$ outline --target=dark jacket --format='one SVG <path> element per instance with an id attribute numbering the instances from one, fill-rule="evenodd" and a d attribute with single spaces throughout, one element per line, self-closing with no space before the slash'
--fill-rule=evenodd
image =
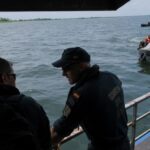
<path id="1" fill-rule="evenodd" d="M 50 130 L 50 126 L 48 118 L 46 115 L 46 114 L 41 105 L 39 104 L 34 100 L 30 97 L 24 96 L 26 95 L 20 94 L 20 93 L 18 89 L 12 86 L 6 85 L 0 85 L 0 96 L 1 96 L 5 97 L 8 102 L 13 103 L 17 103 L 17 110 L 27 119 L 34 131 L 37 136 L 37 138 L 41 148 L 44 150 L 50 150 L 51 148 Z M 20 98 L 17 99 L 15 98 L 16 96 Z"/>
<path id="2" fill-rule="evenodd" d="M 70 90 L 66 104 L 63 112 L 63 116 L 54 123 L 54 126 L 56 130 L 60 135 L 65 136 L 69 135 L 73 130 L 75 128 L 81 125 L 87 135 L 89 140 L 90 140 L 94 150 L 122 150 L 124 149 L 120 147 L 117 149 L 116 147 L 125 141 L 127 138 L 127 117 L 124 103 L 124 99 L 122 87 L 121 82 L 116 75 L 109 72 L 105 72 L 99 71 L 99 67 L 96 65 L 89 69 L 84 72 L 83 73 L 78 83 L 73 87 Z M 129 144 L 128 139 L 127 141 L 128 148 L 124 150 L 129 150 Z"/>

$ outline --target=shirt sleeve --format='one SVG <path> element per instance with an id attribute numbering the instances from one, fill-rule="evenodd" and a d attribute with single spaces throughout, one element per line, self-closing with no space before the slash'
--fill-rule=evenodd
<path id="1" fill-rule="evenodd" d="M 30 97 L 24 96 L 23 100 L 21 102 L 22 111 L 24 112 L 24 115 L 28 120 L 29 121 L 36 132 L 37 136 L 39 140 L 39 143 L 43 150 L 50 150 L 51 148 L 51 143 L 50 126 L 50 122 L 47 115 L 42 106 L 33 99 Z"/>
<path id="2" fill-rule="evenodd" d="M 82 93 L 82 95 L 80 94 L 84 91 L 78 90 L 76 91 L 74 91 L 69 94 L 66 104 L 63 111 L 63 115 L 57 120 L 55 121 L 54 126 L 55 129 L 57 133 L 64 137 L 69 135 L 75 128 L 77 128 L 82 121 L 84 116 L 86 115 L 86 108 L 85 98 L 84 98 Z"/>

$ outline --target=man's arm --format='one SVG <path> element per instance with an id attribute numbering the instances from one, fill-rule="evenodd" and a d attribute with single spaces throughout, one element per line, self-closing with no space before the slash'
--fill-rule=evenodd
<path id="1" fill-rule="evenodd" d="M 63 137 L 59 135 L 56 131 L 54 127 L 51 127 L 50 131 L 51 129 L 51 134 L 52 144 L 55 145 L 59 144 L 63 138 Z"/>

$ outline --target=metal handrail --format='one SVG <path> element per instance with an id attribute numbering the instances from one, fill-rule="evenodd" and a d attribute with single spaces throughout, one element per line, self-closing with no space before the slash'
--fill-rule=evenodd
<path id="1" fill-rule="evenodd" d="M 130 101 L 126 104 L 125 103 L 125 107 L 126 109 L 133 108 L 132 121 L 128 122 L 128 127 L 132 126 L 130 127 L 132 128 L 131 141 L 130 139 L 131 146 L 131 150 L 134 150 L 135 144 L 135 140 L 136 140 L 142 136 L 142 134 L 136 137 L 136 127 L 137 121 L 138 121 L 146 117 L 146 116 L 150 115 L 150 111 L 146 112 L 146 113 L 138 117 L 137 116 L 138 104 L 148 99 L 149 97 L 150 99 L 150 92 L 147 93 L 137 98 Z M 76 129 L 69 135 L 70 136 L 64 138 L 61 142 L 60 145 L 61 145 L 67 142 L 73 138 L 83 133 L 84 132 L 82 128 L 80 127 Z M 150 130 L 149 128 L 148 132 Z"/>
<path id="2" fill-rule="evenodd" d="M 131 139 L 130 144 L 131 142 L 131 150 L 134 150 L 135 146 L 135 140 L 137 139 L 136 134 L 136 127 L 137 121 L 138 121 L 144 118 L 150 114 L 150 111 L 147 112 L 139 117 L 137 117 L 138 104 L 148 99 L 149 97 L 150 99 L 150 92 L 148 93 L 147 93 L 133 100 L 132 100 L 125 105 L 126 109 L 130 109 L 129 108 L 133 107 L 132 121 L 128 123 L 128 126 L 131 126 L 132 130 Z"/>
<path id="3" fill-rule="evenodd" d="M 136 123 L 137 122 L 149 115 L 150 115 L 150 111 L 149 111 L 145 113 L 136 119 Z M 129 123 L 128 121 L 128 125 L 127 123 L 128 127 L 132 126 L 132 121 L 130 121 Z"/>
<path id="4" fill-rule="evenodd" d="M 148 133 L 150 132 L 150 129 L 147 130 L 138 136 L 137 135 L 136 140 L 140 139 L 142 137 Z"/>

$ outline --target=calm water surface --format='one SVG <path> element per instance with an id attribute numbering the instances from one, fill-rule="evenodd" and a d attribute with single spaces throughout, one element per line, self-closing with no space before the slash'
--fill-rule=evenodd
<path id="1" fill-rule="evenodd" d="M 149 20 L 149 16 L 143 16 L 141 17 L 128 17 L 106 18 L 73 19 L 38 21 L 32 21 L 18 22 L 4 23 L 0 24 L 0 56 L 8 59 L 14 63 L 14 68 L 17 74 L 17 85 L 23 93 L 34 97 L 37 101 L 43 105 L 51 121 L 51 124 L 60 116 L 66 99 L 67 93 L 70 87 L 67 81 L 61 74 L 62 74 L 61 70 L 52 67 L 51 63 L 57 59 L 65 48 L 76 46 L 80 46 L 86 49 L 91 54 L 92 60 L 92 64 L 96 64 L 100 65 L 101 70 L 106 70 L 117 74 L 122 81 L 125 95 L 125 100 L 126 102 L 150 91 L 150 65 L 139 65 L 137 48 L 140 41 L 150 33 L 150 28 L 141 28 L 140 23 L 147 23 Z M 65 150 L 81 150 L 85 149 L 87 141 L 84 134 L 66 144 L 61 148 Z M 139 114 L 150 109 L 150 103 L 149 100 L 140 108 Z M 139 129 L 149 127 L 149 123 L 150 119 L 149 118 L 142 123 L 141 123 Z M 130 119 L 130 112 L 128 112 L 129 117 Z"/>

